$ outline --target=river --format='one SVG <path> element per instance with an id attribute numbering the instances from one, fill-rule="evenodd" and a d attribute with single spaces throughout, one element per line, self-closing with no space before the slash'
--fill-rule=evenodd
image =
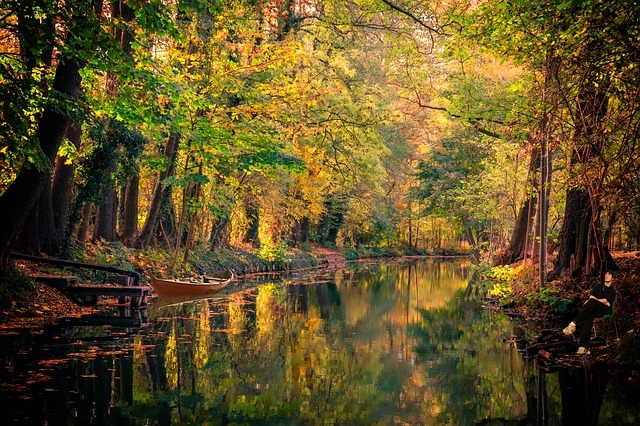
<path id="1" fill-rule="evenodd" d="M 124 307 L 98 316 L 66 321 L 54 328 L 35 333 L 14 333 L 0 336 L 0 396 L 3 424 L 158 425 L 180 424 L 307 425 L 401 424 L 440 425 L 508 424 L 529 425 L 593 424 L 640 425 L 640 395 L 606 372 L 592 372 L 579 368 L 548 370 L 522 355 L 515 342 L 530 333 L 478 299 L 466 296 L 473 267 L 465 260 L 414 259 L 389 262 L 350 263 L 343 267 L 265 276 L 235 283 L 212 298 L 179 303 L 174 300 L 153 300 L 145 311 L 132 311 Z"/>

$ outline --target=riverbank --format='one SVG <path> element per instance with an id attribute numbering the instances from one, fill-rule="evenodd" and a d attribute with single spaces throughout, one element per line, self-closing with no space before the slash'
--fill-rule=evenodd
<path id="1" fill-rule="evenodd" d="M 144 284 L 149 285 L 148 278 L 151 273 L 159 277 L 187 276 L 228 269 L 232 269 L 238 278 L 258 274 L 327 267 L 338 267 L 350 260 L 396 258 L 411 256 L 460 256 L 464 253 L 448 251 L 432 253 L 362 246 L 341 251 L 333 248 L 309 245 L 293 249 L 278 246 L 260 249 L 249 247 L 236 247 L 212 252 L 206 249 L 193 249 L 186 263 L 172 252 L 153 250 L 139 250 L 127 248 L 118 243 L 95 242 L 84 246 L 82 257 L 73 260 L 96 264 L 115 266 L 140 273 Z M 5 332 L 15 329 L 37 329 L 51 325 L 64 318 L 81 317 L 117 304 L 117 299 L 103 299 L 97 307 L 81 306 L 69 299 L 57 289 L 41 283 L 35 283 L 27 277 L 45 274 L 63 274 L 62 270 L 32 262 L 18 261 L 16 265 L 18 273 L 17 282 L 11 290 L 10 302 L 0 305 L 0 330 Z M 105 275 L 84 270 L 74 270 L 72 275 L 78 275 L 78 281 L 84 283 L 99 282 Z M 69 270 L 63 273 L 69 276 Z"/>
<path id="2" fill-rule="evenodd" d="M 588 357 L 576 357 L 575 352 L 578 346 L 576 338 L 564 336 L 561 331 L 576 315 L 578 307 L 587 299 L 597 278 L 590 279 L 565 277 L 547 283 L 546 288 L 540 293 L 533 275 L 528 282 L 514 285 L 510 296 L 502 300 L 501 309 L 529 328 L 535 330 L 535 336 L 528 336 L 523 343 L 529 355 L 538 357 L 542 364 L 546 364 L 551 367 L 576 365 L 585 366 L 603 365 L 607 367 L 640 370 L 640 338 L 637 332 L 640 328 L 640 252 L 615 252 L 611 253 L 616 263 L 616 268 L 613 272 L 616 295 L 614 320 L 602 321 L 596 324 L 597 335 L 601 337 L 596 339 Z M 634 379 L 640 382 L 640 376 Z"/>
<path id="3" fill-rule="evenodd" d="M 143 278 L 142 284 L 149 285 L 148 278 L 151 274 L 163 278 L 198 275 L 228 269 L 233 270 L 236 276 L 322 267 L 338 265 L 346 261 L 365 259 L 395 258 L 410 255 L 438 255 L 462 254 L 445 251 L 434 253 L 418 252 L 412 250 L 361 246 L 344 250 L 305 244 L 297 248 L 290 248 L 283 244 L 270 247 L 255 248 L 249 245 L 242 247 L 231 247 L 213 252 L 206 247 L 193 247 L 187 259 L 185 253 L 165 250 L 144 250 L 129 248 L 117 242 L 113 243 L 99 241 L 85 244 L 71 260 L 85 263 L 115 267 L 140 273 Z M 16 264 L 16 272 L 10 284 L 0 284 L 0 327 L 23 318 L 29 319 L 20 322 L 38 325 L 43 322 L 52 321 L 59 317 L 84 315 L 86 308 L 76 306 L 54 289 L 41 284 L 35 284 L 28 276 L 43 275 L 77 275 L 78 283 L 104 283 L 108 276 L 104 273 L 84 269 L 64 270 L 59 267 L 18 260 Z"/>
<path id="4" fill-rule="evenodd" d="M 182 276 L 201 274 L 210 271 L 229 269 L 234 270 L 237 277 L 280 271 L 339 266 L 347 261 L 340 251 L 321 247 L 315 247 L 308 250 L 290 250 L 285 253 L 280 253 L 275 250 L 271 253 L 260 253 L 256 250 L 246 249 L 231 249 L 215 253 L 194 251 L 188 264 L 174 266 L 169 253 L 128 250 L 118 245 L 98 244 L 86 247 L 84 262 L 116 266 L 137 271 L 142 275 L 145 285 L 151 273 L 167 277 L 172 276 L 171 270 L 176 270 L 175 274 Z M 117 304 L 117 299 L 103 299 L 98 306 L 92 307 L 82 306 L 71 300 L 58 289 L 42 283 L 35 283 L 27 277 L 40 275 L 59 274 L 54 268 L 32 262 L 18 261 L 16 265 L 17 271 L 17 281 L 11 303 L 0 310 L 0 331 L 7 332 L 18 329 L 38 329 L 51 325 L 64 318 L 76 318 L 94 313 Z M 97 278 L 86 271 L 74 271 L 82 282 L 92 282 Z"/>

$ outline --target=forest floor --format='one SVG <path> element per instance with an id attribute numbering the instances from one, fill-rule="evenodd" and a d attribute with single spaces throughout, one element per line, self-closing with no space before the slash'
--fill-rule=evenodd
<path id="1" fill-rule="evenodd" d="M 7 332 L 13 329 L 39 329 L 51 325 L 64 318 L 78 318 L 82 316 L 97 312 L 100 308 L 99 306 L 93 307 L 82 306 L 71 300 L 58 289 L 42 283 L 34 283 L 34 289 L 30 296 L 20 301 L 13 302 L 11 307 L 2 310 L 0 314 L 0 332 Z"/>
<path id="2" fill-rule="evenodd" d="M 619 326 L 632 327 L 633 323 L 639 324 L 640 318 L 640 252 L 611 252 L 616 264 L 617 270 L 613 271 L 613 286 L 616 290 L 615 315 Z M 548 294 L 560 296 L 564 299 L 571 300 L 577 304 L 588 299 L 591 289 L 598 278 L 592 277 L 588 282 L 583 277 L 575 279 L 568 276 L 564 276 L 559 279 L 547 283 Z M 529 309 L 525 304 L 521 304 L 518 308 L 519 313 L 527 317 L 533 317 L 540 314 L 540 307 Z M 518 300 L 524 299 L 524 294 L 514 294 L 512 299 Z M 531 292 L 526 288 L 520 288 L 514 292 Z M 535 279 L 537 284 L 537 271 Z"/>

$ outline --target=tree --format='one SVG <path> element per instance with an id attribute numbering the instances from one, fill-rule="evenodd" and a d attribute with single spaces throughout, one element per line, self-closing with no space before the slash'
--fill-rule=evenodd
<path id="1" fill-rule="evenodd" d="M 121 176 L 125 180 L 120 184 L 125 187 L 123 191 L 121 230 L 121 236 L 123 240 L 133 244 L 138 240 L 138 194 L 139 172 L 136 160 L 138 156 L 128 155 L 125 158 L 129 164 L 127 176 Z M 124 57 L 132 60 L 132 45 L 134 38 L 132 23 L 135 18 L 135 10 L 129 5 L 122 1 L 111 1 L 112 19 L 116 25 L 112 28 L 111 33 L 122 50 Z M 112 229 L 100 229 L 97 225 L 94 237 L 99 238 L 103 237 L 108 241 L 115 241 L 116 218 L 112 216 L 117 203 L 117 194 L 114 188 L 102 188 L 107 192 L 105 208 L 99 207 L 96 219 L 96 224 L 111 223 Z M 116 75 L 109 73 L 106 77 L 105 85 L 109 94 L 116 97 L 120 83 Z M 129 154 L 139 153 L 141 149 L 136 151 L 129 151 Z M 103 217 L 104 214 L 110 218 Z M 110 206 L 111 202 L 115 206 Z"/>
<path id="2" fill-rule="evenodd" d="M 81 78 L 79 72 L 85 62 L 84 55 L 93 54 L 82 41 L 83 34 L 99 34 L 98 15 L 101 10 L 101 2 L 89 6 L 81 2 L 74 5 L 67 5 L 63 10 L 57 9 L 57 3 L 38 4 L 30 2 L 21 2 L 5 14 L 5 22 L 15 21 L 15 33 L 10 33 L 21 53 L 18 60 L 3 61 L 3 74 L 8 77 L 3 83 L 8 92 L 19 90 L 26 80 L 36 91 L 40 99 L 21 98 L 21 102 L 11 109 L 4 105 L 3 114 L 14 108 L 26 110 L 29 102 L 41 103 L 40 111 L 29 122 L 33 124 L 26 129 L 22 124 L 11 122 L 3 130 L 2 138 L 13 151 L 9 153 L 21 157 L 20 166 L 16 165 L 16 176 L 0 197 L 0 207 L 4 213 L 6 227 L 0 233 L 0 272 L 4 275 L 10 272 L 9 255 L 17 236 L 35 205 L 44 186 L 48 184 L 54 160 L 67 129 L 74 106 L 74 100 L 78 97 Z M 54 75 L 50 91 L 40 91 L 44 81 L 35 81 L 30 78 L 37 67 L 44 75 Z M 54 38 L 55 31 L 51 24 L 56 20 L 60 20 L 57 27 L 61 33 L 59 38 Z M 13 142 L 28 140 L 27 151 L 24 146 Z M 60 43 L 54 51 L 54 39 Z M 38 38 L 44 33 L 43 39 Z"/>
<path id="3" fill-rule="evenodd" d="M 548 111 L 552 120 L 547 125 L 554 129 L 551 147 L 559 151 L 570 166 L 564 218 L 554 275 L 567 271 L 589 271 L 592 266 L 599 267 L 605 263 L 606 252 L 600 230 L 600 214 L 603 197 L 610 196 L 604 185 L 611 177 L 611 162 L 609 145 L 617 146 L 615 129 L 631 125 L 637 120 L 632 106 L 623 115 L 618 107 L 612 115 L 609 105 L 636 105 L 628 84 L 634 79 L 627 70 L 636 66 L 637 56 L 629 48 L 629 36 L 638 30 L 637 5 L 626 4 L 625 12 L 618 14 L 621 4 L 602 8 L 598 2 L 555 2 L 535 5 L 525 2 L 490 2 L 480 10 L 483 34 L 491 34 L 493 47 L 501 53 L 505 52 L 519 63 L 534 65 L 530 70 L 542 69 L 541 65 L 557 63 L 549 83 L 540 84 L 540 111 Z M 545 114 L 538 117 L 541 124 L 550 117 Z M 552 95 L 545 97 L 544 88 L 553 90 Z M 595 247 L 596 257 L 590 257 L 591 247 Z"/>

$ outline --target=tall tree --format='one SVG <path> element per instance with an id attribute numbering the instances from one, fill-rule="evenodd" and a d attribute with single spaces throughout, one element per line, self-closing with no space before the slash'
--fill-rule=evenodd
<path id="1" fill-rule="evenodd" d="M 169 201 L 171 194 L 171 186 L 167 184 L 167 179 L 173 176 L 177 158 L 180 134 L 172 134 L 167 138 L 163 152 L 164 163 L 155 180 L 155 185 L 152 194 L 152 198 L 149 206 L 144 224 L 140 233 L 140 239 L 143 247 L 148 247 L 153 243 L 162 219 L 162 211 L 169 207 Z"/>
<path id="2" fill-rule="evenodd" d="M 638 55 L 630 40 L 638 34 L 638 5 L 631 1 L 604 5 L 598 1 L 540 3 L 495 1 L 487 3 L 487 7 L 482 9 L 482 21 L 489 24 L 484 26 L 484 34 L 492 34 L 492 44 L 521 63 L 534 64 L 533 71 L 552 55 L 557 63 L 557 70 L 552 80 L 555 94 L 544 102 L 556 106 L 551 112 L 554 118 L 555 138 L 553 145 L 569 166 L 564 217 L 554 275 L 566 272 L 587 272 L 594 266 L 602 271 L 608 254 L 601 231 L 601 216 L 603 201 L 610 196 L 625 198 L 608 183 L 616 180 L 619 148 L 632 140 L 628 132 L 619 132 L 624 128 L 634 128 L 637 121 L 637 100 L 635 89 L 630 90 L 637 77 L 629 71 L 637 66 Z M 504 48 L 517 45 L 517 49 Z"/>
<path id="3" fill-rule="evenodd" d="M 116 188 L 115 176 L 117 165 L 114 161 L 105 171 L 105 184 L 101 189 L 102 194 L 100 203 L 97 207 L 94 234 L 94 239 L 103 239 L 107 241 L 113 241 L 117 240 L 118 196 Z M 125 60 L 132 60 L 132 44 L 134 40 L 133 29 L 131 25 L 135 17 L 135 11 L 130 5 L 122 1 L 112 1 L 110 5 L 111 17 L 113 24 L 111 34 L 122 50 Z M 123 192 L 126 197 L 123 220 L 126 224 L 126 235 L 121 236 L 126 240 L 133 241 L 137 238 L 137 180 L 138 172 L 136 167 L 122 185 L 129 188 Z M 105 81 L 105 88 L 108 95 L 114 98 L 118 96 L 119 87 L 121 83 L 117 75 L 112 72 L 108 72 Z"/>
<path id="4" fill-rule="evenodd" d="M 61 32 L 55 58 L 55 72 L 46 66 L 54 64 L 54 60 L 46 59 L 40 63 L 45 74 L 54 74 L 53 84 L 48 92 L 43 93 L 41 112 L 30 129 L 19 129 L 19 133 L 2 135 L 8 141 L 17 139 L 30 140 L 34 148 L 29 157 L 25 156 L 15 178 L 0 197 L 0 207 L 3 211 L 6 225 L 0 233 L 0 270 L 4 275 L 10 271 L 9 254 L 16 238 L 37 201 L 43 188 L 50 180 L 53 163 L 70 121 L 74 101 L 80 92 L 80 70 L 84 63 L 84 55 L 95 55 L 84 42 L 83 35 L 100 33 L 98 17 L 101 10 L 101 2 L 88 5 L 82 2 L 72 5 L 65 5 L 65 9 L 57 9 L 57 3 L 37 4 L 29 2 L 14 3 L 16 8 L 8 11 L 5 20 L 14 19 L 17 25 L 16 43 L 20 45 L 22 64 L 37 62 L 34 56 L 53 58 L 54 51 L 50 36 L 40 40 L 33 37 L 43 32 L 51 35 L 52 22 L 58 20 L 57 29 Z M 10 91 L 22 84 L 22 75 L 11 74 L 11 78 L 2 83 Z M 13 66 L 21 70 L 21 63 L 4 64 L 3 70 L 7 71 Z M 38 163 L 28 160 L 33 155 L 40 159 Z M 13 108 L 27 108 L 26 104 L 17 104 Z"/>

